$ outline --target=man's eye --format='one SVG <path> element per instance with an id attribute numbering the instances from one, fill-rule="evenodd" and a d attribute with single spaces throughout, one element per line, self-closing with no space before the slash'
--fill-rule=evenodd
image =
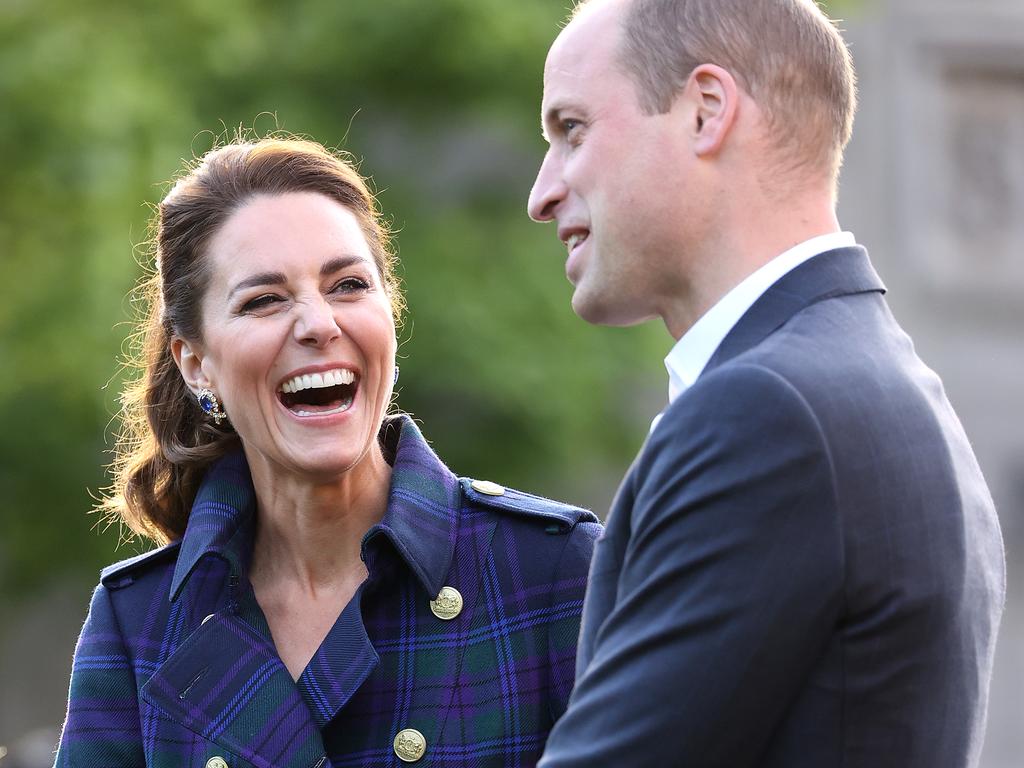
<path id="1" fill-rule="evenodd" d="M 281 300 L 279 296 L 272 294 L 265 294 L 248 301 L 242 306 L 242 310 L 246 312 L 251 311 L 256 311 L 267 307 Z"/>
<path id="2" fill-rule="evenodd" d="M 582 140 L 584 132 L 584 126 L 581 121 L 574 119 L 564 119 L 561 124 L 562 135 L 570 146 L 577 146 Z"/>

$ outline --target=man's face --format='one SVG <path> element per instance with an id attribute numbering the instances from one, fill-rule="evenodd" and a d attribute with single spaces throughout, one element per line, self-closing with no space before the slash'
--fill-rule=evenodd
<path id="1" fill-rule="evenodd" d="M 641 110 L 635 87 L 617 59 L 622 2 L 596 3 L 564 29 L 549 51 L 545 69 L 542 115 L 545 135 L 550 145 L 530 195 L 528 212 L 535 221 L 557 221 L 557 234 L 569 251 L 565 272 L 575 287 L 572 302 L 575 313 L 589 322 L 616 325 L 633 324 L 661 314 L 667 297 L 680 292 L 683 224 L 693 215 L 686 201 L 694 195 L 683 187 L 692 155 L 688 150 L 685 109 L 680 99 L 668 114 L 648 115 Z"/>

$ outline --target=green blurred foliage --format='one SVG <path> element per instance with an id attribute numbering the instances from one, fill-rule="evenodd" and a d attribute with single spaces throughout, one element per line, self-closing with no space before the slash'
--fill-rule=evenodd
<path id="1" fill-rule="evenodd" d="M 525 198 L 543 150 L 538 117 L 543 59 L 568 4 L 549 0 L 301 0 L 294 2 L 99 0 L 1 0 L 0 7 L 0 292 L 0 594 L 22 594 L 64 573 L 94 580 L 96 567 L 147 546 L 141 542 L 115 550 L 118 531 L 96 532 L 91 497 L 104 486 L 121 376 L 117 363 L 133 312 L 125 297 L 149 254 L 145 244 L 149 213 L 183 163 L 240 125 L 261 133 L 280 127 L 353 152 L 372 179 L 397 233 L 410 309 L 403 335 L 399 404 L 416 415 L 441 454 L 456 471 L 602 506 L 609 500 L 590 489 L 594 473 L 606 470 L 611 487 L 640 442 L 663 382 L 660 359 L 670 342 L 662 329 L 594 330 L 571 314 L 563 252 L 552 227 L 538 227 L 525 218 Z"/>
<path id="2" fill-rule="evenodd" d="M 442 457 L 457 471 L 592 505 L 600 512 L 665 395 L 661 358 L 671 343 L 661 326 L 595 330 L 571 314 L 563 251 L 553 230 L 527 221 L 524 202 L 543 151 L 538 118 L 543 59 L 571 0 L 218 0 L 0 0 L 0 357 L 0 596 L 22 594 L 68 572 L 92 581 L 97 566 L 147 547 L 145 541 L 118 548 L 117 528 L 101 534 L 88 511 L 103 485 L 122 375 L 118 363 L 134 312 L 125 297 L 145 264 L 148 215 L 182 165 L 240 126 L 260 134 L 282 128 L 349 151 L 363 163 L 397 232 L 410 311 L 403 334 L 399 404 L 420 419 Z"/>

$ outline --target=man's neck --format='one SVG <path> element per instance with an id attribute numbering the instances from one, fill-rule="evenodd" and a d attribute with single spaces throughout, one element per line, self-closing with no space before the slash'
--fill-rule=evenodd
<path id="1" fill-rule="evenodd" d="M 670 334 L 677 340 L 725 295 L 753 273 L 778 256 L 799 244 L 815 237 L 841 231 L 831 200 L 824 202 L 819 195 L 818 202 L 812 205 L 795 206 L 777 217 L 772 210 L 752 210 L 749 217 L 736 217 L 737 224 L 708 246 L 695 261 L 689 294 L 677 297 L 664 308 L 661 315 Z"/>

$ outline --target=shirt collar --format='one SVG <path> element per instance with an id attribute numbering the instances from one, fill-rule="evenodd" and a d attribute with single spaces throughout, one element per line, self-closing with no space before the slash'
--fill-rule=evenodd
<path id="1" fill-rule="evenodd" d="M 798 266 L 816 255 L 838 248 L 856 245 L 855 237 L 850 232 L 838 232 L 815 237 L 802 242 L 769 261 L 728 292 L 679 339 L 665 359 L 665 365 L 669 375 L 669 402 L 672 402 L 695 382 L 723 340 L 746 312 L 776 281 Z"/>
<path id="2" fill-rule="evenodd" d="M 383 435 L 398 433 L 387 509 L 381 522 L 372 527 L 363 540 L 364 555 L 370 541 L 378 535 L 387 536 L 395 550 L 431 594 L 437 594 L 443 585 L 454 551 L 462 493 L 457 478 L 439 459 L 409 415 L 400 414 L 388 418 L 381 430 Z M 251 556 L 256 499 L 247 462 L 240 448 L 215 462 L 206 473 L 195 499 L 183 539 L 170 590 L 170 599 L 175 600 L 200 561 L 207 556 L 217 556 L 227 561 L 232 577 L 246 574 Z"/>

